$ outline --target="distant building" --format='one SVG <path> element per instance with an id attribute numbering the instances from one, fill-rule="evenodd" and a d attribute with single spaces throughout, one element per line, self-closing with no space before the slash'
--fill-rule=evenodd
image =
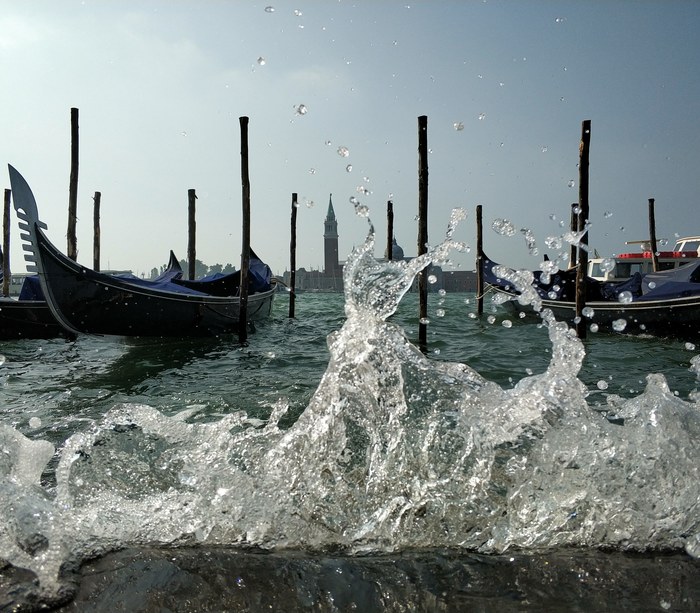
<path id="1" fill-rule="evenodd" d="M 330 194 L 328 208 L 324 224 L 324 271 L 301 268 L 296 271 L 295 282 L 295 289 L 300 292 L 308 291 L 325 292 L 343 292 L 343 264 L 339 261 L 338 232 L 338 225 L 332 202 L 332 194 Z M 441 267 L 431 265 L 428 270 L 429 279 L 428 292 L 436 292 L 442 289 L 448 292 L 476 292 L 476 273 L 472 271 L 443 271 Z M 403 248 L 399 245 L 394 237 L 392 243 L 391 261 L 410 261 L 412 257 L 406 257 Z M 289 271 L 285 271 L 283 278 L 288 286 L 291 282 L 291 275 Z M 384 254 L 384 261 L 388 260 L 388 247 Z M 417 283 L 414 282 L 413 290 L 417 290 Z"/>
<path id="2" fill-rule="evenodd" d="M 332 203 L 332 194 L 330 194 L 327 214 L 324 223 L 324 274 L 332 276 L 337 276 L 341 269 L 339 261 L 338 234 L 338 226 Z"/>

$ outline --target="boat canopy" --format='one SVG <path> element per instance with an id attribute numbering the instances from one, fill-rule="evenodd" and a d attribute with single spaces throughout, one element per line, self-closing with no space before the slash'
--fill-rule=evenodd
<path id="1" fill-rule="evenodd" d="M 642 300 L 653 300 L 694 295 L 698 294 L 698 283 L 700 283 L 700 261 L 671 270 L 649 273 L 643 277 L 642 284 Z"/>

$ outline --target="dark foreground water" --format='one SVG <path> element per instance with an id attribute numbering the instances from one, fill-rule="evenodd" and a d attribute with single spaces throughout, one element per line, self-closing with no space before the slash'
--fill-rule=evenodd
<path id="1" fill-rule="evenodd" d="M 33 610 L 62 606 L 65 611 L 536 611 L 691 611 L 700 609 L 700 429 L 697 350 L 682 341 L 597 334 L 580 344 L 553 322 L 543 326 L 514 320 L 499 306 L 476 319 L 474 295 L 431 295 L 427 356 L 412 347 L 418 332 L 416 295 L 408 294 L 387 323 L 383 317 L 393 308 L 366 288 L 357 287 L 346 318 L 342 294 L 299 294 L 296 319 L 289 321 L 287 295 L 279 295 L 271 321 L 261 324 L 243 349 L 232 339 L 167 341 L 111 338 L 10 342 L 2 344 L 0 435 L 0 559 L 0 610 Z"/>

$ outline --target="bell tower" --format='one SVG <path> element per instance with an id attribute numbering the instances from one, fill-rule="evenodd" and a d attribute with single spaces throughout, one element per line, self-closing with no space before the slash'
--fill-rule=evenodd
<path id="1" fill-rule="evenodd" d="M 332 194 L 330 194 L 327 214 L 324 223 L 324 273 L 327 275 L 338 273 L 340 269 L 339 265 L 338 250 L 338 239 L 337 222 L 334 211 L 332 201 Z"/>

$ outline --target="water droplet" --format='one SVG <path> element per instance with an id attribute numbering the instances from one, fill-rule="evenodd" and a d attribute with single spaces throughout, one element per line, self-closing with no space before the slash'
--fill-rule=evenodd
<path id="1" fill-rule="evenodd" d="M 618 301 L 623 304 L 629 304 L 632 302 L 633 298 L 632 293 L 629 291 L 622 291 L 618 296 Z"/>
<path id="2" fill-rule="evenodd" d="M 464 125 L 463 122 L 455 122 L 453 125 L 454 129 L 457 131 L 461 131 L 464 129 Z"/>
<path id="3" fill-rule="evenodd" d="M 654 289 L 656 287 L 656 283 L 654 281 L 650 281 L 648 284 L 648 288 L 650 289 Z"/>
<path id="4" fill-rule="evenodd" d="M 303 115 L 307 114 L 308 110 L 308 109 L 304 104 L 300 104 L 294 107 L 295 111 L 295 114 L 303 116 Z"/>
<path id="5" fill-rule="evenodd" d="M 484 113 L 480 113 L 478 117 L 479 121 L 483 121 L 486 117 L 486 114 Z"/>
<path id="6" fill-rule="evenodd" d="M 547 153 L 548 149 L 548 147 L 546 146 L 542 146 L 541 148 L 541 152 L 543 153 Z"/>
<path id="7" fill-rule="evenodd" d="M 595 312 L 595 310 L 589 306 L 587 306 L 582 309 L 582 315 L 587 318 L 590 319 L 594 316 Z"/>
<path id="8" fill-rule="evenodd" d="M 447 293 L 445 289 L 441 289 L 438 291 L 438 295 L 442 297 L 446 296 Z"/>
<path id="9" fill-rule="evenodd" d="M 349 157 L 350 153 L 348 148 L 344 146 L 340 146 L 337 150 L 338 155 L 345 158 Z"/>
<path id="10" fill-rule="evenodd" d="M 424 325 L 428 325 L 430 322 L 429 318 L 420 318 L 419 323 Z"/>
<path id="11" fill-rule="evenodd" d="M 264 10 L 265 10 L 266 13 L 273 13 L 275 10 L 276 9 L 272 6 L 266 6 Z"/>
<path id="12" fill-rule="evenodd" d="M 437 277 L 434 275 L 432 274 L 428 276 L 428 282 L 431 284 L 435 284 L 437 281 Z"/>
<path id="13" fill-rule="evenodd" d="M 496 319 L 495 316 L 491 315 L 490 314 L 487 318 L 488 323 L 491 324 L 495 323 Z"/>
<path id="14" fill-rule="evenodd" d="M 598 389 L 603 390 L 609 389 L 608 388 L 608 384 L 607 382 L 603 380 L 599 380 L 596 385 L 597 385 Z"/>
<path id="15" fill-rule="evenodd" d="M 316 169 L 314 168 L 310 168 L 309 170 L 309 174 L 314 175 L 316 173 Z"/>
<path id="16" fill-rule="evenodd" d="M 603 273 L 606 273 L 612 271 L 615 267 L 615 260 L 611 258 L 604 258 L 600 263 L 600 268 Z"/>
<path id="17" fill-rule="evenodd" d="M 345 169 L 348 173 L 352 172 L 353 167 L 352 164 L 348 164 Z"/>
<path id="18" fill-rule="evenodd" d="M 298 17 L 301 17 L 302 15 L 302 11 L 298 9 L 295 9 L 294 11 L 294 15 Z"/>
<path id="19" fill-rule="evenodd" d="M 266 64 L 266 60 L 263 56 L 259 56 L 261 57 L 258 57 L 257 62 L 260 66 L 264 66 Z"/>
<path id="20" fill-rule="evenodd" d="M 563 23 L 566 21 L 566 17 L 559 17 L 555 18 L 555 23 Z"/>
<path id="21" fill-rule="evenodd" d="M 616 332 L 621 332 L 626 328 L 627 322 L 626 320 L 621 318 L 621 319 L 614 320 L 612 323 L 613 330 L 618 331 Z"/>
<path id="22" fill-rule="evenodd" d="M 690 342 L 686 342 L 685 344 L 685 348 L 690 351 L 694 351 L 696 348 L 695 344 Z"/>
<path id="23" fill-rule="evenodd" d="M 332 146 L 332 142 L 330 140 L 326 140 L 328 141 L 325 141 L 325 145 L 328 146 Z"/>
<path id="24" fill-rule="evenodd" d="M 505 219 L 498 218 L 493 221 L 492 226 L 493 230 L 497 233 L 504 236 L 514 236 L 516 232 L 515 227 L 511 222 Z"/>
<path id="25" fill-rule="evenodd" d="M 513 324 L 511 323 L 513 322 L 507 319 L 502 321 L 502 326 L 505 328 L 511 328 Z"/>
<path id="26" fill-rule="evenodd" d="M 313 208 L 315 204 L 313 200 L 308 200 L 304 203 L 306 203 L 307 208 Z"/>
<path id="27" fill-rule="evenodd" d="M 545 238 L 545 244 L 549 249 L 558 250 L 562 248 L 563 242 L 561 236 L 549 236 Z"/>
<path id="28" fill-rule="evenodd" d="M 519 314 L 519 318 L 524 319 L 526 317 L 526 313 L 524 312 L 520 312 Z"/>
<path id="29" fill-rule="evenodd" d="M 575 187 L 576 183 L 575 180 L 572 179 L 568 181 L 568 187 L 571 188 Z"/>
<path id="30" fill-rule="evenodd" d="M 0 366 L 2 366 L 6 361 L 6 357 L 4 355 L 0 355 Z"/>
<path id="31" fill-rule="evenodd" d="M 613 216 L 613 213 L 610 211 L 605 211 L 604 214 L 604 218 L 609 218 Z"/>
<path id="32" fill-rule="evenodd" d="M 29 419 L 29 426 L 34 429 L 41 427 L 42 422 L 40 418 L 36 417 L 33 417 Z"/>
<path id="33" fill-rule="evenodd" d="M 358 200 L 354 197 L 350 197 L 350 201 L 354 206 L 355 211 L 356 215 L 367 218 L 369 215 L 369 207 L 363 204 Z"/>
<path id="34" fill-rule="evenodd" d="M 445 312 L 446 313 L 444 309 L 437 309 L 436 312 L 436 316 L 441 318 L 445 316 Z"/>
<path id="35" fill-rule="evenodd" d="M 599 325 L 594 323 L 590 325 L 589 330 L 594 333 L 595 333 L 599 331 Z"/>

